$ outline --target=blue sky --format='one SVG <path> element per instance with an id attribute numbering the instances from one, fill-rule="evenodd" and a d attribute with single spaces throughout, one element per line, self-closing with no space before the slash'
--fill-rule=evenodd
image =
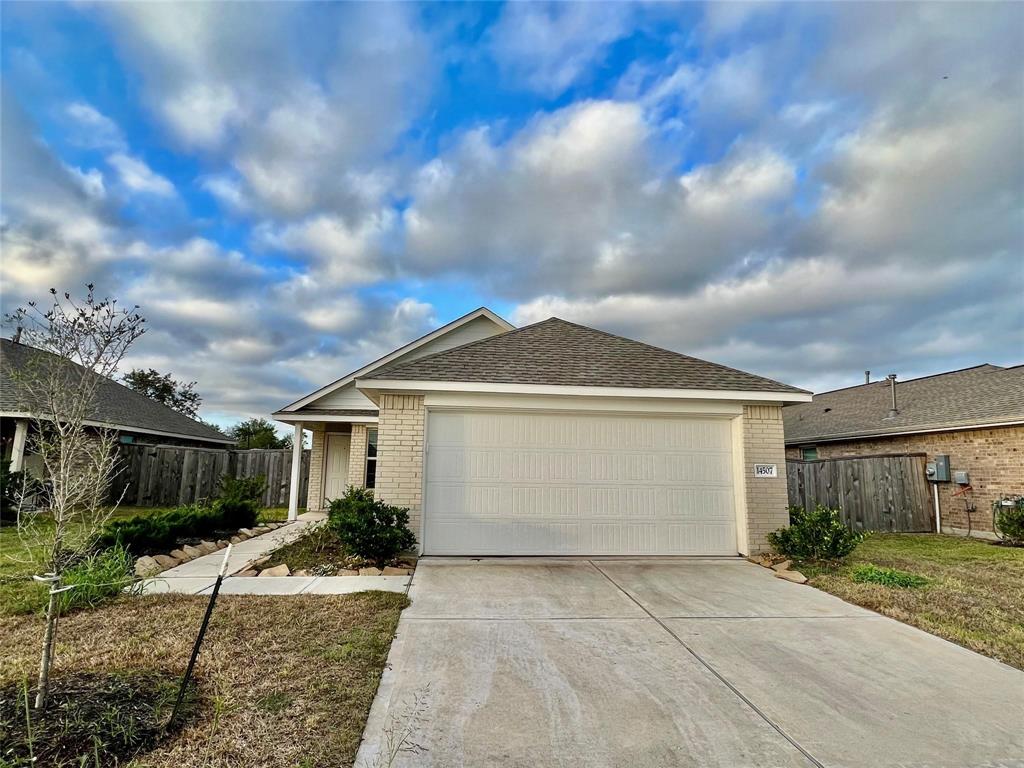
<path id="1" fill-rule="evenodd" d="M 206 417 L 223 424 L 266 413 L 481 304 L 521 324 L 556 315 L 818 390 L 856 383 L 866 369 L 908 377 L 985 362 L 1024 363 L 1024 215 L 1024 97 L 1020 65 L 1024 9 L 1020 4 L 360 4 L 6 4 L 3 9 L 2 309 L 94 280 L 101 291 L 141 305 L 151 327 L 127 361 L 198 381 Z"/>

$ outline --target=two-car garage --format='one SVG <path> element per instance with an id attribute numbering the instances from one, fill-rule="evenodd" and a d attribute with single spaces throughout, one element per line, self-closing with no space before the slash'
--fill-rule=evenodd
<path id="1" fill-rule="evenodd" d="M 735 474 L 732 421 L 726 416 L 518 410 L 435 409 L 429 412 L 426 429 L 423 550 L 431 555 L 735 555 L 737 551 Z"/>

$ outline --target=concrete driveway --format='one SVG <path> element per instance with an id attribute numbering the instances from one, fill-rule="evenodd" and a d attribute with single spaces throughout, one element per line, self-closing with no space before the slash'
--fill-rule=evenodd
<path id="1" fill-rule="evenodd" d="M 816 590 L 775 579 L 769 571 L 742 560 L 595 560 L 423 559 L 419 563 L 391 657 L 369 719 L 356 766 L 720 766 L 898 766 L 905 768 L 1024 766 L 1024 673 Z M 385 755 L 403 747 L 392 764 Z"/>

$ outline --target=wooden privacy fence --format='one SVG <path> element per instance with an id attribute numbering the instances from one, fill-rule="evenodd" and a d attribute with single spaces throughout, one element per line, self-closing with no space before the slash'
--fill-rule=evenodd
<path id="1" fill-rule="evenodd" d="M 227 475 L 238 478 L 265 476 L 267 486 L 261 502 L 263 507 L 280 507 L 288 504 L 291 470 L 291 449 L 269 449 L 235 450 L 188 447 L 169 445 L 122 445 L 121 449 L 122 467 L 112 486 L 112 495 L 128 507 L 177 506 L 212 498 L 218 494 L 222 476 Z M 300 504 L 304 504 L 308 485 L 310 450 L 302 451 L 299 494 Z"/>
<path id="2" fill-rule="evenodd" d="M 819 504 L 840 509 L 844 521 L 855 530 L 906 532 L 926 532 L 934 529 L 929 490 L 925 472 L 926 455 L 922 453 L 833 458 L 813 461 L 788 460 L 786 464 L 789 505 L 813 509 Z"/>

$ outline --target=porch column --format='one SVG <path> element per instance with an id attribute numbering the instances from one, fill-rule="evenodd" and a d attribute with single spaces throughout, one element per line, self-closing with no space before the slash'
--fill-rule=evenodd
<path id="1" fill-rule="evenodd" d="M 15 423 L 15 430 L 12 448 L 10 471 L 21 471 L 24 466 L 24 456 L 27 438 L 28 424 L 28 420 L 24 419 L 18 419 Z"/>
<path id="2" fill-rule="evenodd" d="M 303 430 L 301 422 L 294 424 L 291 475 L 291 481 L 289 491 L 288 521 L 295 521 L 297 517 L 299 491 L 303 445 Z"/>

